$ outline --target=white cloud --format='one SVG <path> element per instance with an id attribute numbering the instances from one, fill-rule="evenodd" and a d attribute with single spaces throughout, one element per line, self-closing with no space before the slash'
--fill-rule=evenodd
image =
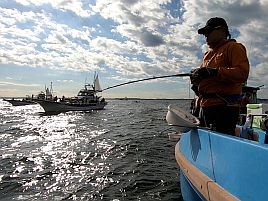
<path id="1" fill-rule="evenodd" d="M 37 84 L 25 84 L 21 83 L 9 82 L 0 82 L 0 85 L 5 86 L 11 85 L 12 86 L 28 87 L 39 87 L 39 85 Z"/>
<path id="2" fill-rule="evenodd" d="M 266 75 L 268 70 L 266 70 L 268 54 L 264 51 L 268 45 L 268 39 L 267 35 L 268 29 L 267 15 L 268 4 L 267 0 L 228 0 L 223 2 L 218 0 L 211 1 L 207 0 L 189 0 L 185 1 L 157 0 L 140 1 L 136 0 L 97 0 L 93 6 L 90 1 L 68 0 L 63 1 L 57 0 L 10 0 L 0 4 L 0 38 L 1 42 L 0 55 L 0 64 L 15 64 L 19 66 L 54 69 L 92 72 L 96 70 L 115 78 L 119 76 L 129 79 L 182 72 L 188 72 L 192 68 L 199 66 L 201 53 L 207 48 L 202 37 L 197 34 L 197 29 L 204 25 L 209 18 L 216 16 L 224 17 L 227 21 L 231 30 L 237 41 L 243 43 L 247 48 L 251 66 L 250 78 L 254 84 L 263 84 L 268 85 L 268 77 L 262 76 L 262 73 Z"/>

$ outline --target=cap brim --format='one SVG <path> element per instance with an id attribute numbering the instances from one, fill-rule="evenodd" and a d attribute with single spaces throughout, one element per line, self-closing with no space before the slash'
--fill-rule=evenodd
<path id="1" fill-rule="evenodd" d="M 206 31 L 204 26 L 203 28 L 202 28 L 198 30 L 198 34 L 204 34 Z"/>
<path id="2" fill-rule="evenodd" d="M 206 27 L 201 28 L 198 30 L 198 34 L 205 34 L 211 31 L 212 29 L 213 31 L 213 28 L 209 26 L 204 26 Z"/>

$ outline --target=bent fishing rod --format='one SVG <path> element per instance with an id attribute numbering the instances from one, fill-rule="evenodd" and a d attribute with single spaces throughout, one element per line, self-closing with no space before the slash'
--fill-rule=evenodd
<path id="1" fill-rule="evenodd" d="M 127 82 L 115 85 L 114 86 L 108 87 L 102 90 L 103 91 L 113 88 L 129 84 L 138 82 L 150 80 L 162 78 L 173 77 L 182 77 L 189 76 L 192 74 L 190 73 L 180 73 L 182 74 L 177 74 L 162 76 L 157 76 L 156 78 L 156 76 L 148 78 L 137 80 Z"/>

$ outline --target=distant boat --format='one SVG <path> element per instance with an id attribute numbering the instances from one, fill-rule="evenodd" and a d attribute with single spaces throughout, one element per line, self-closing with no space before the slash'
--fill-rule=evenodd
<path id="1" fill-rule="evenodd" d="M 31 98 L 27 99 L 29 98 L 18 99 L 20 98 L 14 98 L 8 99 L 4 98 L 3 100 L 9 102 L 11 104 L 13 105 L 11 106 L 21 106 L 28 105 L 37 104 L 36 102 L 32 101 L 32 100 Z"/>
<path id="2" fill-rule="evenodd" d="M 175 147 L 175 156 L 179 166 L 180 176 L 180 190 L 184 200 L 192 201 L 203 200 L 210 200 L 215 201 L 222 200 L 231 201 L 229 200 L 258 201 L 267 200 L 267 196 L 268 176 L 267 172 L 268 166 L 268 120 L 267 111 L 264 104 L 260 103 L 249 103 L 247 106 L 247 119 L 245 123 L 241 125 L 237 125 L 236 132 L 236 136 L 228 135 L 214 131 L 210 128 L 198 127 L 199 120 L 188 112 L 183 111 L 175 106 L 170 105 L 166 116 L 167 122 L 175 128 L 177 132 L 179 141 Z M 260 87 L 247 87 L 246 90 L 257 101 L 256 92 Z"/>
<path id="3" fill-rule="evenodd" d="M 50 91 L 46 86 L 45 88 L 45 92 L 42 91 L 35 96 L 34 95 L 30 96 L 28 95 L 24 98 L 4 98 L 3 100 L 8 102 L 14 106 L 20 106 L 36 104 L 38 103 L 35 101 L 33 101 L 34 99 L 51 100 L 53 99 L 52 92 L 52 84 L 51 82 L 51 87 Z"/>
<path id="4" fill-rule="evenodd" d="M 71 111 L 82 111 L 99 110 L 104 109 L 105 105 L 107 105 L 107 103 L 104 98 L 100 97 L 102 96 L 97 96 L 97 93 L 102 91 L 99 82 L 98 75 L 93 78 L 95 79 L 94 80 L 93 85 L 87 84 L 85 84 L 84 88 L 79 91 L 77 96 L 68 98 L 64 97 L 64 96 L 60 99 L 55 100 L 55 99 L 51 100 L 35 99 L 33 100 L 40 104 L 46 113 L 57 113 Z"/>

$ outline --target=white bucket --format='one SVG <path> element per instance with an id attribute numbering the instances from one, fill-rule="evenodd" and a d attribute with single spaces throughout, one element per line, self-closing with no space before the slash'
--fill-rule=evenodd
<path id="1" fill-rule="evenodd" d="M 187 132 L 191 130 L 193 128 L 197 127 L 200 123 L 199 119 L 188 112 L 185 111 L 173 105 L 169 105 L 168 108 L 168 112 L 166 116 L 166 121 L 167 119 L 168 124 L 174 126 L 176 130 L 178 133 Z"/>

